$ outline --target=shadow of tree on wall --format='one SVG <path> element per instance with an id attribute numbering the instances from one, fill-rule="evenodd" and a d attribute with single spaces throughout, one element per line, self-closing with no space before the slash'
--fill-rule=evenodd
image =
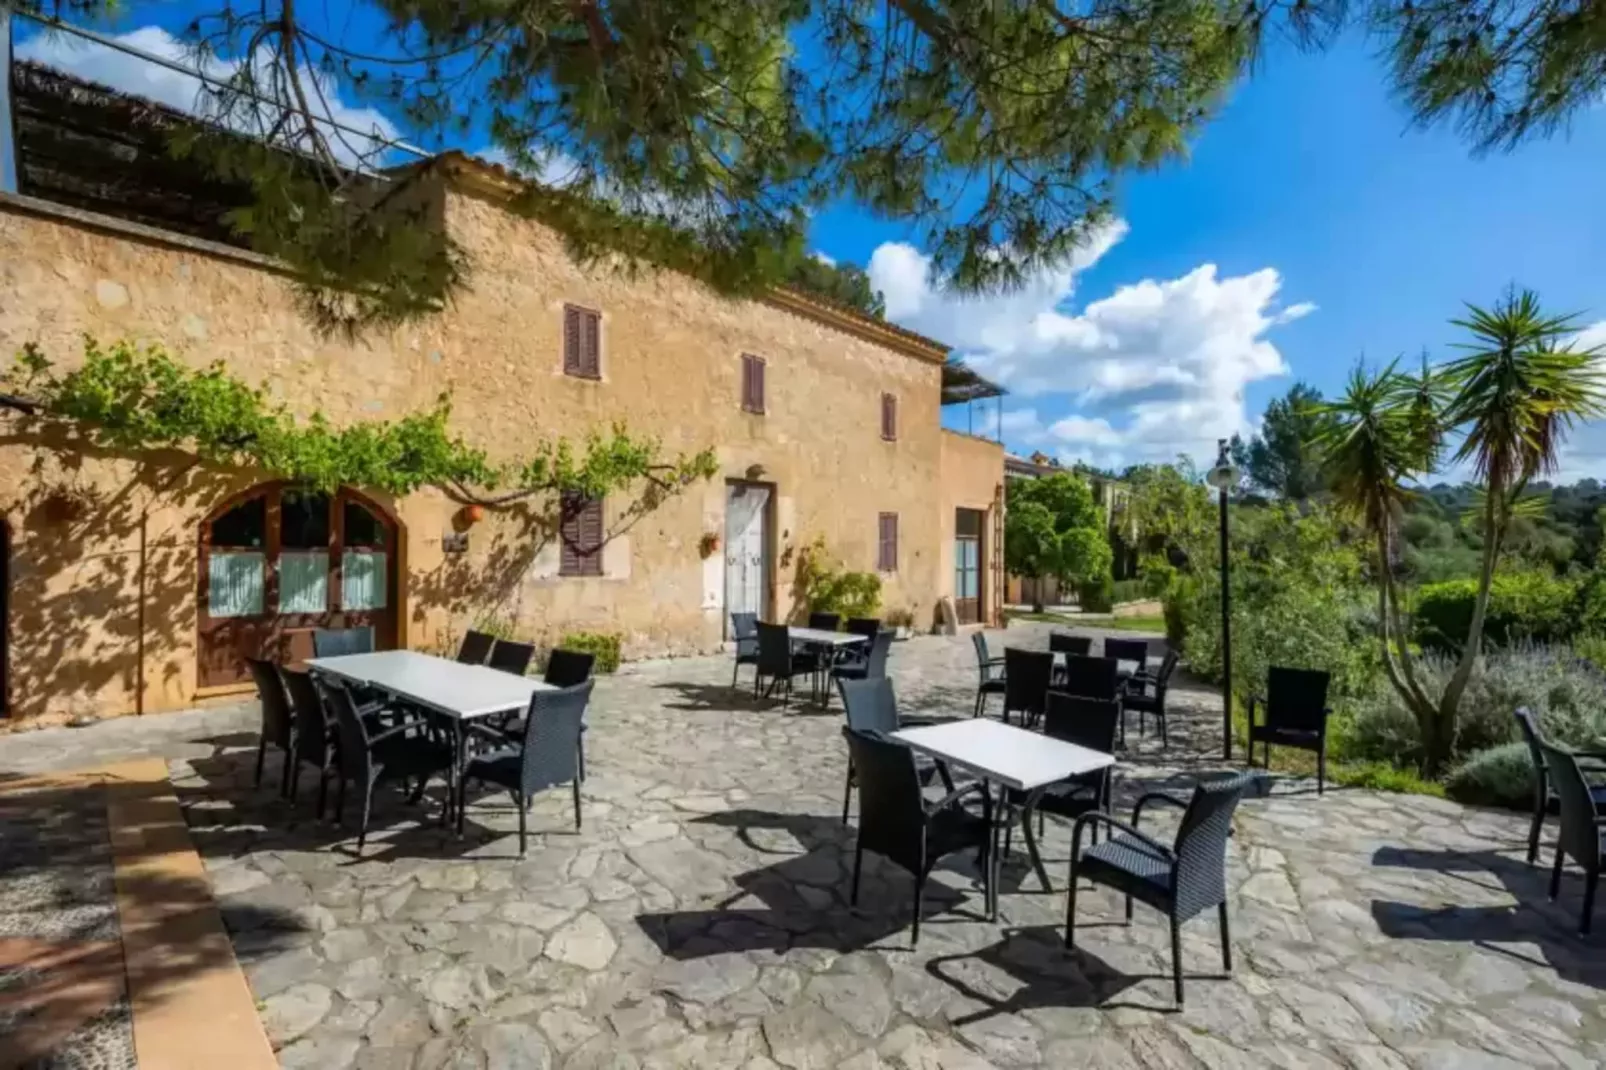
<path id="1" fill-rule="evenodd" d="M 207 506 L 250 482 L 250 476 L 199 467 L 183 454 L 168 451 L 133 460 L 96 445 L 58 425 L 29 426 L 19 422 L 0 435 L 0 446 L 21 447 L 19 495 L 5 506 L 12 533 L 7 598 L 9 714 L 15 718 L 100 713 L 106 692 L 122 690 L 136 712 L 146 704 L 146 696 L 176 693 L 194 655 L 198 534 L 191 517 L 204 516 Z"/>

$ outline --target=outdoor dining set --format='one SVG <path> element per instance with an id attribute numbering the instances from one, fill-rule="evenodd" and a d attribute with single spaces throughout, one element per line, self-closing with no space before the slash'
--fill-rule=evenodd
<path id="1" fill-rule="evenodd" d="M 317 817 L 323 818 L 330 782 L 335 783 L 335 819 L 343 818 L 346 788 L 351 785 L 359 808 L 358 855 L 365 846 L 375 789 L 386 782 L 409 787 L 409 802 L 418 802 L 431 778 L 443 778 L 447 787 L 441 818 L 462 832 L 469 783 L 489 785 L 510 792 L 518 812 L 521 856 L 527 847 L 526 813 L 536 793 L 555 786 L 572 785 L 575 827 L 582 822 L 580 784 L 585 776 L 584 741 L 586 710 L 592 687 L 593 654 L 562 649 L 552 650 L 540 677 L 528 675 L 536 647 L 469 630 L 453 659 L 407 650 L 375 651 L 371 628 L 318 630 L 313 637 L 314 655 L 302 669 L 263 659 L 247 659 L 261 702 L 263 727 L 254 776 L 260 785 L 267 748 L 272 745 L 286 753 L 279 791 L 294 803 L 304 768 L 318 777 Z"/>

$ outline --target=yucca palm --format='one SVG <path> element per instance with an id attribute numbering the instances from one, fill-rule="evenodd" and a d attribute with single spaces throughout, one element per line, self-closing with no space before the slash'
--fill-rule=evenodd
<path id="1" fill-rule="evenodd" d="M 1470 333 L 1471 341 L 1457 346 L 1463 355 L 1434 369 L 1425 362 L 1420 375 L 1401 374 L 1393 363 L 1374 375 L 1357 368 L 1342 399 L 1327 407 L 1336 420 L 1323 439 L 1336 497 L 1356 513 L 1376 542 L 1381 635 L 1388 678 L 1418 718 L 1429 775 L 1441 769 L 1453 746 L 1458 706 L 1479 653 L 1491 585 L 1509 523 L 1530 479 L 1555 471 L 1561 445 L 1575 421 L 1602 414 L 1606 390 L 1596 352 L 1567 344 L 1577 329 L 1573 316 L 1546 316 L 1534 292 L 1510 292 L 1489 311 L 1469 304 L 1467 317 L 1452 322 Z M 1448 435 L 1461 436 L 1451 461 L 1469 465 L 1482 488 L 1484 546 L 1474 611 L 1459 665 L 1442 695 L 1430 696 L 1418 684 L 1387 553 L 1410 479 L 1431 474 Z"/>

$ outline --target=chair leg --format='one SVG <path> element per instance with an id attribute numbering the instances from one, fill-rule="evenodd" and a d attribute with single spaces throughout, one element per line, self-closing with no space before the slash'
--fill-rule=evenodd
<path id="1" fill-rule="evenodd" d="M 850 761 L 846 777 L 844 793 L 842 816 L 842 822 L 845 826 L 848 823 L 851 797 L 854 777 L 853 768 Z"/>
<path id="2" fill-rule="evenodd" d="M 1156 712 L 1157 720 L 1159 724 L 1162 742 L 1162 749 L 1168 749 L 1167 718 L 1164 712 Z"/>
<path id="3" fill-rule="evenodd" d="M 1125 905 L 1124 909 L 1125 915 L 1125 924 L 1130 926 L 1133 919 L 1133 897 L 1128 894 L 1125 898 Z"/>
<path id="4" fill-rule="evenodd" d="M 1176 1004 L 1181 1007 L 1184 1002 L 1181 944 L 1180 937 L 1180 923 L 1173 909 L 1170 918 L 1171 940 L 1175 997 Z"/>
<path id="5" fill-rule="evenodd" d="M 526 854 L 527 828 L 527 812 L 522 792 L 514 791 L 514 796 L 518 813 L 519 839 L 519 855 L 522 859 Z"/>
<path id="6" fill-rule="evenodd" d="M 1325 743 L 1318 748 L 1318 796 L 1324 794 L 1325 770 Z"/>
<path id="7" fill-rule="evenodd" d="M 1597 868 L 1588 873 L 1584 897 L 1579 931 L 1581 936 L 1589 936 L 1592 925 L 1592 917 L 1595 895 L 1601 871 Z"/>
<path id="8" fill-rule="evenodd" d="M 981 716 L 983 709 L 983 700 L 985 696 L 985 692 L 978 690 L 973 710 L 973 719 Z"/>
<path id="9" fill-rule="evenodd" d="M 923 872 L 916 875 L 915 879 L 913 913 L 911 941 L 911 950 L 917 948 L 923 903 L 923 893 L 927 875 Z"/>
<path id="10" fill-rule="evenodd" d="M 1224 972 L 1230 974 L 1232 970 L 1228 910 L 1225 899 L 1218 907 L 1219 928 Z"/>
<path id="11" fill-rule="evenodd" d="M 1073 858 L 1070 873 L 1066 925 L 1065 945 L 1067 949 L 1074 948 L 1075 928 L 1075 917 L 1078 881 L 1075 869 L 1075 859 Z"/>
<path id="12" fill-rule="evenodd" d="M 281 780 L 280 795 L 287 800 L 293 811 L 299 787 L 299 763 L 295 761 L 293 753 L 287 756 L 286 765 Z"/>
<path id="13" fill-rule="evenodd" d="M 1529 865 L 1533 865 L 1538 858 L 1541 833 L 1546 810 L 1547 797 L 1541 792 L 1536 798 L 1529 832 L 1527 861 Z"/>
<path id="14" fill-rule="evenodd" d="M 579 780 L 583 782 L 586 777 L 586 764 L 584 742 L 585 725 L 582 725 L 580 736 L 577 743 L 577 750 L 578 772 Z"/>
<path id="15" fill-rule="evenodd" d="M 370 818 L 373 789 L 374 785 L 371 781 L 367 786 L 362 800 L 357 850 L 357 854 L 360 859 L 365 844 L 366 833 Z"/>
<path id="16" fill-rule="evenodd" d="M 731 687 L 734 690 L 737 686 L 740 664 L 738 660 L 733 666 L 733 671 Z"/>
<path id="17" fill-rule="evenodd" d="M 577 832 L 581 830 L 582 824 L 580 781 L 577 779 L 572 782 L 573 792 L 573 800 L 575 819 L 575 827 Z"/>
<path id="18" fill-rule="evenodd" d="M 850 906 L 856 906 L 859 890 L 863 853 L 863 846 L 856 846 L 854 866 L 850 896 Z"/>
<path id="19" fill-rule="evenodd" d="M 317 806 L 317 819 L 321 821 L 325 813 L 327 800 L 328 782 L 328 768 L 320 768 L 319 787 Z"/>
<path id="20" fill-rule="evenodd" d="M 292 770 L 299 764 L 293 744 L 291 749 L 282 752 L 283 756 L 279 789 L 281 797 L 289 795 L 292 776 Z"/>
<path id="21" fill-rule="evenodd" d="M 1558 841 L 1555 855 L 1549 891 L 1549 899 L 1554 901 L 1559 894 L 1561 877 L 1564 860 L 1564 852 Z"/>
<path id="22" fill-rule="evenodd" d="M 255 768 L 254 786 L 259 789 L 262 782 L 267 742 L 265 737 L 259 741 L 259 745 Z"/>
<path id="23" fill-rule="evenodd" d="M 346 778 L 343 772 L 337 771 L 337 777 L 335 811 L 335 820 L 337 824 L 343 824 L 343 819 Z"/>

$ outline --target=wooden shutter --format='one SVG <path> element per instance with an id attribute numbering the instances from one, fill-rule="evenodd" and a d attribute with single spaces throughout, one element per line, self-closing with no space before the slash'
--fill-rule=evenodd
<path id="1" fill-rule="evenodd" d="M 883 393 L 881 400 L 881 434 L 883 439 L 889 441 L 897 440 L 897 400 L 895 396 L 889 393 Z"/>
<path id="2" fill-rule="evenodd" d="M 564 336 L 563 347 L 564 373 L 573 376 L 591 378 L 600 378 L 600 314 L 590 310 L 567 304 L 564 308 Z"/>
<path id="3" fill-rule="evenodd" d="M 760 357 L 745 353 L 742 357 L 742 408 L 747 412 L 761 414 L 765 412 L 765 361 Z"/>
<path id="4" fill-rule="evenodd" d="M 603 521 L 604 513 L 602 499 L 589 499 L 573 493 L 564 495 L 560 523 L 560 576 L 598 576 L 602 574 L 602 546 L 604 539 Z"/>
<path id="5" fill-rule="evenodd" d="M 894 513 L 879 513 L 877 567 L 879 571 L 893 571 L 897 570 L 898 550 L 898 515 Z"/>

